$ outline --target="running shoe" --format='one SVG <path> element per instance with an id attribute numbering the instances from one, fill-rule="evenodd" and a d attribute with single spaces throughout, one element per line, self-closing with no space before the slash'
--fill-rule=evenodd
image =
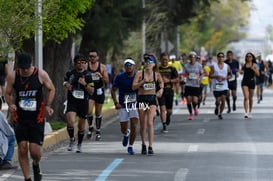
<path id="1" fill-rule="evenodd" d="M 154 152 L 151 146 L 149 146 L 148 149 L 148 155 L 153 155 L 154 153 Z"/>
<path id="2" fill-rule="evenodd" d="M 218 107 L 216 107 L 214 113 L 216 115 L 218 115 L 219 112 Z"/>
<path id="3" fill-rule="evenodd" d="M 194 110 L 194 114 L 196 117 L 199 113 L 198 109 L 196 107 Z"/>
<path id="4" fill-rule="evenodd" d="M 222 114 L 219 114 L 218 117 L 219 119 L 223 119 Z"/>
<path id="5" fill-rule="evenodd" d="M 248 116 L 248 118 L 252 118 L 252 113 L 249 113 Z"/>
<path id="6" fill-rule="evenodd" d="M 193 114 L 190 114 L 188 118 L 189 120 L 193 120 Z"/>
<path id="7" fill-rule="evenodd" d="M 98 131 L 96 131 L 96 141 L 100 141 L 101 139 L 101 133 Z"/>
<path id="8" fill-rule="evenodd" d="M 247 115 L 249 114 L 245 113 L 244 118 L 246 118 L 246 119 L 250 117 Z"/>
<path id="9" fill-rule="evenodd" d="M 146 145 L 142 145 L 141 155 L 142 153 L 142 155 L 146 155 L 147 154 L 147 150 Z"/>
<path id="10" fill-rule="evenodd" d="M 130 129 L 128 129 L 126 135 L 123 136 L 122 144 L 125 148 L 128 144 L 130 132 Z"/>
<path id="11" fill-rule="evenodd" d="M 78 143 L 76 153 L 82 153 L 82 146 L 83 145 L 79 144 Z"/>
<path id="12" fill-rule="evenodd" d="M 131 146 L 130 145 L 127 149 L 128 154 L 133 155 L 136 153 L 133 151 L 133 147 Z"/>
<path id="13" fill-rule="evenodd" d="M 163 128 L 161 132 L 164 133 L 168 133 L 167 127 L 165 126 L 163 126 Z"/>
<path id="14" fill-rule="evenodd" d="M 14 165 L 13 165 L 8 161 L 4 160 L 0 166 L 0 170 L 14 169 L 18 167 Z"/>
<path id="15" fill-rule="evenodd" d="M 89 129 L 87 135 L 87 139 L 90 139 L 92 136 L 92 132 L 93 134 L 94 128 L 93 127 L 89 127 Z"/>
<path id="16" fill-rule="evenodd" d="M 75 142 L 75 138 L 71 138 L 69 144 L 67 148 L 67 151 L 73 151 L 73 149 Z"/>

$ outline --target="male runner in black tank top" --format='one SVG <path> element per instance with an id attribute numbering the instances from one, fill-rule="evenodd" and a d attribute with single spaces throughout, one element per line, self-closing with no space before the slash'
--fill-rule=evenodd
<path id="1" fill-rule="evenodd" d="M 19 162 L 25 179 L 25 181 L 31 181 L 29 170 L 29 164 L 28 151 L 31 155 L 34 175 L 34 181 L 39 181 L 43 178 L 40 172 L 39 163 L 42 155 L 41 151 L 44 137 L 44 110 L 50 117 L 53 113 L 53 109 L 50 107 L 55 95 L 55 88 L 47 73 L 43 70 L 36 67 L 32 66 L 32 59 L 31 55 L 27 53 L 23 53 L 18 56 L 18 67 L 20 67 L 7 76 L 7 84 L 5 97 L 10 111 L 13 115 L 13 119 L 15 123 L 15 132 L 18 145 Z M 44 86 L 48 92 L 46 101 L 44 103 L 42 89 Z M 13 102 L 12 93 L 15 92 L 15 102 Z"/>
<path id="2" fill-rule="evenodd" d="M 95 88 L 94 92 L 92 96 L 90 96 L 89 103 L 89 111 L 87 117 L 89 125 L 89 130 L 87 136 L 90 139 L 92 135 L 93 130 L 93 108 L 95 104 L 96 126 L 96 139 L 98 142 L 101 138 L 101 135 L 102 109 L 104 102 L 105 99 L 104 84 L 108 83 L 109 80 L 107 70 L 105 65 L 99 62 L 99 58 L 98 53 L 96 50 L 91 50 L 89 53 L 89 58 L 88 70 L 91 71 L 92 79 L 94 83 L 94 88 Z"/>
<path id="3" fill-rule="evenodd" d="M 160 115 L 163 127 L 162 132 L 166 133 L 167 132 L 167 127 L 170 123 L 171 119 L 170 118 L 172 114 L 173 103 L 174 93 L 173 85 L 174 85 L 179 82 L 178 74 L 177 70 L 173 67 L 169 65 L 168 66 L 169 57 L 168 59 L 168 54 L 164 53 L 160 54 L 161 64 L 159 67 L 159 73 L 161 74 L 164 84 L 164 89 L 163 94 L 161 98 L 158 98 L 158 100 L 160 107 Z"/>

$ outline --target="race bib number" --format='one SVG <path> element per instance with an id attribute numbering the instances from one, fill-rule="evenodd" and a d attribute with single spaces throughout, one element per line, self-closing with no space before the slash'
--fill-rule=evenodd
<path id="1" fill-rule="evenodd" d="M 189 75 L 189 79 L 190 79 L 194 80 L 198 78 L 197 74 L 195 73 L 190 73 Z"/>
<path id="2" fill-rule="evenodd" d="M 232 74 L 230 79 L 227 81 L 234 81 L 235 80 L 235 76 L 236 75 Z"/>
<path id="3" fill-rule="evenodd" d="M 131 103 L 136 102 L 136 94 L 134 93 L 127 93 L 129 94 L 125 94 L 124 99 L 125 100 L 124 103 Z"/>
<path id="4" fill-rule="evenodd" d="M 151 83 L 144 83 L 143 86 L 144 90 L 154 90 L 155 88 L 155 83 L 153 82 L 149 82 Z"/>
<path id="5" fill-rule="evenodd" d="M 97 81 L 95 80 L 100 80 L 99 76 L 95 73 L 91 73 L 92 80 Z"/>
<path id="6" fill-rule="evenodd" d="M 26 111 L 36 111 L 37 109 L 37 103 L 36 99 L 23 99 L 19 101 L 19 107 Z"/>
<path id="7" fill-rule="evenodd" d="M 217 84 L 216 82 L 216 90 L 219 89 L 223 89 L 224 87 L 224 83 L 222 83 L 218 82 Z"/>
<path id="8" fill-rule="evenodd" d="M 97 94 L 98 95 L 102 95 L 103 93 L 103 92 L 102 88 L 100 88 L 96 90 Z"/>
<path id="9" fill-rule="evenodd" d="M 72 94 L 74 98 L 79 99 L 84 99 L 84 91 L 82 90 L 73 90 Z"/>

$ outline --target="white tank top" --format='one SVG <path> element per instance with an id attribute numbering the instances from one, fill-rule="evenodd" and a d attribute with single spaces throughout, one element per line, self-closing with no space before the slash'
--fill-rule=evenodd
<path id="1" fill-rule="evenodd" d="M 228 81 L 226 80 L 221 80 L 213 79 L 213 90 L 216 91 L 221 91 L 228 90 Z M 224 65 L 222 69 L 219 68 L 218 64 L 216 64 L 212 65 L 214 66 L 214 75 L 222 76 L 223 77 L 227 77 L 228 73 L 228 66 L 225 62 Z"/>

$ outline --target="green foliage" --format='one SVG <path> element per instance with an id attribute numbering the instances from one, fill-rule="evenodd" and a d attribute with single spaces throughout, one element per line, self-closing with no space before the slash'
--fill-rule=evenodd
<path id="1" fill-rule="evenodd" d="M 42 6 L 43 8 L 42 16 L 44 37 L 45 41 L 49 40 L 60 41 L 66 38 L 69 33 L 74 33 L 82 28 L 84 23 L 83 19 L 78 15 L 85 12 L 89 8 L 90 8 L 94 0 L 48 0 L 43 2 Z M 12 1 L 0 0 L 0 32 L 3 39 L 0 40 L 0 45 L 7 44 L 6 41 L 16 50 L 20 48 L 24 39 L 28 39 L 34 36 L 37 22 L 37 19 L 35 11 L 36 9 L 36 0 L 16 0 Z"/>
<path id="2" fill-rule="evenodd" d="M 193 49 L 199 51 L 200 47 L 203 46 L 212 53 L 223 50 L 231 41 L 237 41 L 245 36 L 237 30 L 247 24 L 249 15 L 249 9 L 247 5 L 247 2 L 243 1 L 232 0 L 228 1 L 222 0 L 220 1 L 211 3 L 210 9 L 205 11 L 206 12 L 201 11 L 196 17 L 190 19 L 189 23 L 184 24 L 180 26 L 181 36 L 181 42 L 182 52 L 188 52 Z"/>

